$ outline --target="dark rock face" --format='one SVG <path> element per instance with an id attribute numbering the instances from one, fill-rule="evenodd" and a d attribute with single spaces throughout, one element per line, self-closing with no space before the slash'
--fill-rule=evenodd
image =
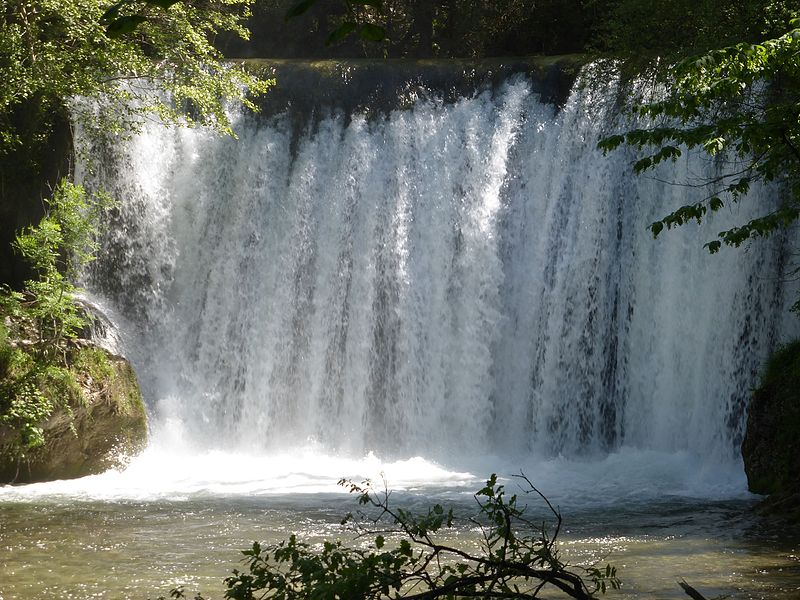
<path id="1" fill-rule="evenodd" d="M 768 505 L 782 512 L 795 511 L 800 517 L 800 339 L 780 349 L 771 359 L 761 385 L 754 393 L 749 412 L 746 435 L 742 447 L 742 453 L 750 491 L 761 494 L 773 494 Z"/>
<path id="2" fill-rule="evenodd" d="M 20 230 L 38 222 L 44 214 L 43 198 L 48 198 L 60 178 L 70 175 L 70 160 L 72 153 L 72 140 L 69 122 L 66 116 L 59 113 L 41 115 L 31 103 L 17 109 L 12 117 L 13 130 L 21 136 L 25 143 L 6 154 L 0 155 L 0 282 L 17 289 L 21 288 L 24 281 L 32 276 L 29 267 L 11 245 Z"/>
<path id="3" fill-rule="evenodd" d="M 129 363 L 123 358 L 109 354 L 107 358 L 113 373 L 103 381 L 88 377 L 81 382 L 88 400 L 85 404 L 71 407 L 71 417 L 66 410 L 57 410 L 44 425 L 46 444 L 29 452 L 25 459 L 19 460 L 3 451 L 4 442 L 15 435 L 13 431 L 0 429 L 0 483 L 24 483 L 75 478 L 98 473 L 124 464 L 128 458 L 145 448 L 147 436 L 147 426 L 145 410 L 135 375 Z"/>

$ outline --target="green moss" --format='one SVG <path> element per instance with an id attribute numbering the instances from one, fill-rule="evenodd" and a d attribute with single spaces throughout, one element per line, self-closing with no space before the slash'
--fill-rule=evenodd
<path id="1" fill-rule="evenodd" d="M 43 424 L 58 409 L 71 417 L 74 407 L 85 406 L 88 400 L 81 385 L 81 368 L 70 364 L 69 355 L 66 359 L 67 367 L 41 359 L 40 355 L 30 351 L 20 341 L 12 342 L 9 337 L 7 327 L 0 331 L 0 425 L 17 434 L 5 436 L 3 452 L 23 459 L 29 451 L 41 446 L 45 443 Z"/>
<path id="2" fill-rule="evenodd" d="M 89 384 L 90 387 L 93 382 L 106 382 L 106 386 L 110 384 L 117 378 L 117 373 L 108 356 L 108 354 L 99 348 L 88 347 L 79 349 L 74 355 L 72 359 L 71 370 L 76 376 Z"/>
<path id="3" fill-rule="evenodd" d="M 99 472 L 116 465 L 121 457 L 137 453 L 146 443 L 147 429 L 145 409 L 134 372 L 127 361 L 82 341 L 70 342 L 59 354 L 59 362 L 52 362 L 52 355 L 38 352 L 28 337 L 12 336 L 9 327 L 0 324 L 0 483 L 74 477 Z M 13 331 L 25 333 L 27 327 L 12 319 Z"/>
<path id="4" fill-rule="evenodd" d="M 762 387 L 766 385 L 778 385 L 795 384 L 792 390 L 795 394 L 795 396 L 800 397 L 800 385 L 796 385 L 800 380 L 800 338 L 779 348 L 770 358 L 767 364 L 761 383 Z"/>
<path id="5" fill-rule="evenodd" d="M 42 371 L 38 381 L 41 392 L 44 396 L 54 399 L 54 404 L 66 407 L 74 406 L 81 402 L 84 398 L 81 388 L 77 380 L 75 372 L 70 368 L 55 366 L 50 365 Z"/>
<path id="6" fill-rule="evenodd" d="M 114 357 L 99 347 L 83 347 L 75 353 L 71 362 L 70 371 L 75 381 L 79 383 L 82 401 L 85 407 L 99 401 L 109 405 L 115 414 L 130 416 L 140 414 L 144 415 L 144 406 L 135 374 L 127 361 L 118 357 Z"/>
<path id="7" fill-rule="evenodd" d="M 742 450 L 750 490 L 760 494 L 797 495 L 800 491 L 800 339 L 778 349 L 768 361 L 759 388 L 754 391 L 748 417 L 747 430 Z"/>
<path id="8" fill-rule="evenodd" d="M 780 426 L 775 429 L 774 434 L 777 444 L 783 447 L 789 447 L 796 444 L 800 437 L 800 340 L 796 340 L 781 347 L 769 360 L 762 381 L 760 390 L 764 393 L 774 397 L 780 406 L 781 413 Z M 782 456 L 780 462 L 784 469 L 790 469 L 793 463 L 797 462 L 797 456 Z"/>
<path id="9" fill-rule="evenodd" d="M 49 367 L 41 371 L 37 378 L 29 380 L 24 388 L 17 380 L 11 387 L 13 391 L 0 419 L 0 482 L 24 482 L 84 476 L 118 466 L 128 456 L 134 455 L 145 446 L 147 435 L 146 412 L 133 369 L 127 361 L 100 348 L 82 345 L 69 353 L 67 368 Z M 13 348 L 15 354 L 31 358 L 23 352 Z"/>
<path id="10" fill-rule="evenodd" d="M 4 324 L 0 323 L 0 378 L 5 378 L 8 372 L 11 362 L 13 351 L 8 339 L 8 329 Z"/>

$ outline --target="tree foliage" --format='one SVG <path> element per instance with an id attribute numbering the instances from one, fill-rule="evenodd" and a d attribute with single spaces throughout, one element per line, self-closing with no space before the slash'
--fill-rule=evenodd
<path id="1" fill-rule="evenodd" d="M 264 34 L 258 44 L 260 55 L 280 55 L 284 46 L 303 56 L 323 52 L 326 56 L 379 55 L 383 52 L 392 57 L 476 57 L 586 52 L 611 53 L 644 62 L 656 56 L 681 56 L 743 41 L 752 42 L 780 33 L 792 5 L 792 0 L 593 0 L 378 0 L 367 2 L 342 0 L 262 0 L 257 7 L 254 27 Z M 381 44 L 357 44 L 358 33 L 365 23 L 377 26 L 384 35 Z M 281 12 L 291 18 L 283 27 L 291 32 L 285 35 L 275 26 Z M 291 36 L 307 39 L 303 47 L 295 47 Z M 327 39 L 329 46 L 315 45 L 315 39 Z M 308 24 L 305 29 L 298 22 Z"/>
<path id="2" fill-rule="evenodd" d="M 218 35 L 226 33 L 248 38 L 244 23 L 255 0 L 0 0 L 0 163 L 9 170 L 0 175 L 4 189 L 13 169 L 15 192 L 2 192 L 2 203 L 19 206 L 27 200 L 25 187 L 36 189 L 44 178 L 36 157 L 48 144 L 53 123 L 65 121 L 70 109 L 89 98 L 88 110 L 73 111 L 73 116 L 92 131 L 102 134 L 135 132 L 145 116 L 154 114 L 169 123 L 202 124 L 232 134 L 226 110 L 227 101 L 239 101 L 255 111 L 254 96 L 265 92 L 271 83 L 253 76 L 242 65 L 226 63 L 214 44 Z M 104 201 L 103 196 L 90 196 L 80 187 L 64 182 L 57 186 L 40 223 L 17 235 L 13 245 L 19 256 L 30 265 L 32 275 L 17 292 L 5 286 L 0 292 L 0 422 L 17 434 L 9 451 L 20 456 L 44 443 L 42 424 L 57 406 L 70 411 L 70 403 L 82 397 L 73 367 L 89 355 L 74 343 L 87 319 L 76 301 L 76 276 L 97 250 L 93 240 L 95 218 Z M 18 186 L 16 179 L 30 183 Z"/>
<path id="3" fill-rule="evenodd" d="M 227 100 L 242 100 L 249 108 L 256 108 L 247 95 L 263 93 L 270 83 L 256 78 L 239 65 L 225 65 L 221 54 L 213 45 L 217 35 L 227 31 L 245 38 L 249 35 L 244 24 L 254 0 L 126 0 L 112 4 L 110 0 L 0 0 L 0 153 L 33 141 L 21 138 L 15 115 L 30 104 L 38 105 L 43 113 L 64 111 L 72 98 L 84 97 L 120 100 L 116 115 L 107 115 L 102 127 L 107 130 L 123 131 L 135 122 L 135 115 L 152 111 L 170 121 L 208 124 L 230 133 L 224 106 Z M 155 81 L 167 94 L 153 94 Z"/>
<path id="4" fill-rule="evenodd" d="M 637 59 L 649 60 L 655 57 L 680 59 L 705 52 L 709 50 L 742 42 L 755 42 L 781 34 L 791 13 L 792 0 L 664 0 L 657 2 L 646 0 L 583 0 L 582 4 L 591 32 L 587 49 L 609 52 L 640 64 Z"/>
<path id="5" fill-rule="evenodd" d="M 99 213 L 111 204 L 111 200 L 103 194 L 88 195 L 83 188 L 63 180 L 55 190 L 52 198 L 47 201 L 47 213 L 37 225 L 18 233 L 14 247 L 31 266 L 35 277 L 27 281 L 23 291 L 18 292 L 5 287 L 0 290 L 0 309 L 19 329 L 16 336 L 28 340 L 30 348 L 38 357 L 49 360 L 64 350 L 65 344 L 74 339 L 85 325 L 85 318 L 75 302 L 76 294 L 80 291 L 73 283 L 82 267 L 94 260 L 97 247 L 95 226 Z"/>
<path id="6" fill-rule="evenodd" d="M 367 41 L 380 42 L 386 40 L 386 29 L 377 23 L 381 15 L 385 13 L 384 0 L 341 0 L 343 18 L 339 19 L 334 28 L 328 35 L 326 39 L 326 45 L 337 43 L 354 34 Z M 319 0 L 300 0 L 292 5 L 286 12 L 285 17 L 287 21 L 305 14 L 313 7 L 318 4 Z"/>
<path id="7" fill-rule="evenodd" d="M 800 215 L 800 20 L 793 19 L 789 30 L 782 35 L 757 43 L 741 43 L 704 53 L 681 61 L 670 71 L 671 84 L 664 98 L 637 108 L 637 112 L 654 125 L 605 138 L 598 146 L 607 152 L 625 144 L 650 151 L 635 163 L 634 170 L 639 173 L 651 170 L 664 161 L 674 161 L 687 149 L 698 149 L 710 156 L 736 160 L 736 166 L 707 184 L 715 186 L 712 193 L 667 215 L 649 226 L 653 235 L 658 236 L 662 231 L 692 221 L 700 221 L 708 214 L 744 197 L 755 182 L 777 182 L 781 200 L 763 208 L 759 216 L 738 226 L 719 232 L 718 238 L 706 243 L 706 248 L 713 254 L 724 245 L 738 247 L 750 239 L 767 236 L 794 223 Z"/>

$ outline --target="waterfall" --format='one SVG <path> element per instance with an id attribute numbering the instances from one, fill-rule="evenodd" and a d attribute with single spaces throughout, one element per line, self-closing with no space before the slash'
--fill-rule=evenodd
<path id="1" fill-rule="evenodd" d="M 780 236 L 710 256 L 701 245 L 769 201 L 775 190 L 755 189 L 754 199 L 726 208 L 701 226 L 692 223 L 653 240 L 646 226 L 689 200 L 694 190 L 678 184 L 711 178 L 720 166 L 706 157 L 689 153 L 650 176 L 631 175 L 632 154 L 621 150 L 605 158 L 595 147 L 599 138 L 624 126 L 615 86 L 574 86 L 561 105 L 546 100 L 533 78 L 519 75 L 451 98 L 432 90 L 413 88 L 403 106 L 385 110 L 284 109 L 253 116 L 232 111 L 237 140 L 204 131 L 146 124 L 140 134 L 102 150 L 83 176 L 91 185 L 102 185 L 122 202 L 109 221 L 100 257 L 87 277 L 89 293 L 114 311 L 150 406 L 156 437 L 165 422 L 177 427 L 186 443 L 197 447 L 268 452 L 312 443 L 331 452 L 446 458 L 479 453 L 581 459 L 622 451 L 684 453 L 724 462 L 738 460 L 749 394 L 766 357 L 789 328 L 786 309 L 792 298 L 781 278 L 784 238 Z"/>

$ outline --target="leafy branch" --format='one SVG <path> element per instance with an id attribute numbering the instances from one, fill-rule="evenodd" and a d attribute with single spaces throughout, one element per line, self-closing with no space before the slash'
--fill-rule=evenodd
<path id="1" fill-rule="evenodd" d="M 0 425 L 8 426 L 17 433 L 11 451 L 22 457 L 26 451 L 42 445 L 45 441 L 42 424 L 59 405 L 69 411 L 69 400 L 82 397 L 73 374 L 69 369 L 71 352 L 77 349 L 75 341 L 87 323 L 87 317 L 75 299 L 80 290 L 73 283 L 82 267 L 94 259 L 97 250 L 95 226 L 99 213 L 110 205 L 111 199 L 104 195 L 88 196 L 82 187 L 62 181 L 47 202 L 47 212 L 38 225 L 25 229 L 17 235 L 14 246 L 33 270 L 34 277 L 26 281 L 21 293 L 0 285 Z"/>
<path id="2" fill-rule="evenodd" d="M 789 227 L 800 218 L 800 95 L 800 18 L 790 20 L 790 30 L 778 37 L 755 44 L 741 43 L 688 58 L 674 66 L 669 74 L 670 90 L 663 99 L 637 107 L 636 113 L 656 124 L 652 127 L 634 129 L 602 139 L 597 146 L 606 154 L 622 145 L 652 150 L 634 163 L 633 169 L 638 174 L 653 170 L 663 162 L 676 161 L 686 149 L 698 149 L 712 157 L 729 156 L 744 162 L 744 168 L 734 173 L 727 173 L 706 182 L 707 187 L 722 183 L 720 188 L 702 200 L 682 207 L 650 225 L 649 229 L 656 238 L 662 231 L 691 221 L 700 222 L 708 213 L 717 211 L 724 206 L 723 197 L 734 203 L 747 196 L 754 182 L 776 182 L 782 185 L 784 192 L 779 203 L 770 206 L 767 211 L 746 223 L 718 233 L 717 239 L 704 244 L 711 254 L 719 251 L 722 245 L 737 247 L 755 237 L 765 237 Z"/>
<path id="3" fill-rule="evenodd" d="M 456 527 L 457 517 L 437 503 L 424 514 L 416 514 L 391 504 L 391 492 L 385 487 L 377 492 L 368 481 L 358 484 L 345 480 L 338 482 L 358 496 L 358 504 L 365 508 L 356 515 L 350 514 L 341 522 L 352 524 L 358 539 L 369 538 L 367 545 L 348 546 L 340 541 L 325 541 L 321 549 L 300 541 L 294 536 L 277 544 L 266 546 L 256 543 L 243 553 L 246 571 L 235 570 L 226 580 L 225 598 L 232 600 L 274 599 L 281 600 L 356 598 L 360 599 L 403 598 L 407 600 L 434 600 L 439 598 L 536 599 L 544 588 L 556 588 L 576 600 L 590 600 L 610 587 L 616 590 L 620 584 L 614 567 L 594 568 L 573 567 L 561 560 L 558 550 L 558 538 L 562 521 L 560 513 L 523 474 L 518 476 L 523 494 L 532 494 L 545 502 L 556 522 L 552 532 L 544 522 L 535 522 L 526 516 L 526 507 L 520 504 L 518 494 L 508 496 L 493 474 L 483 488 L 476 492 L 477 514 L 463 522 L 481 531 L 480 551 L 475 552 L 455 547 L 439 539 L 443 531 Z"/>

